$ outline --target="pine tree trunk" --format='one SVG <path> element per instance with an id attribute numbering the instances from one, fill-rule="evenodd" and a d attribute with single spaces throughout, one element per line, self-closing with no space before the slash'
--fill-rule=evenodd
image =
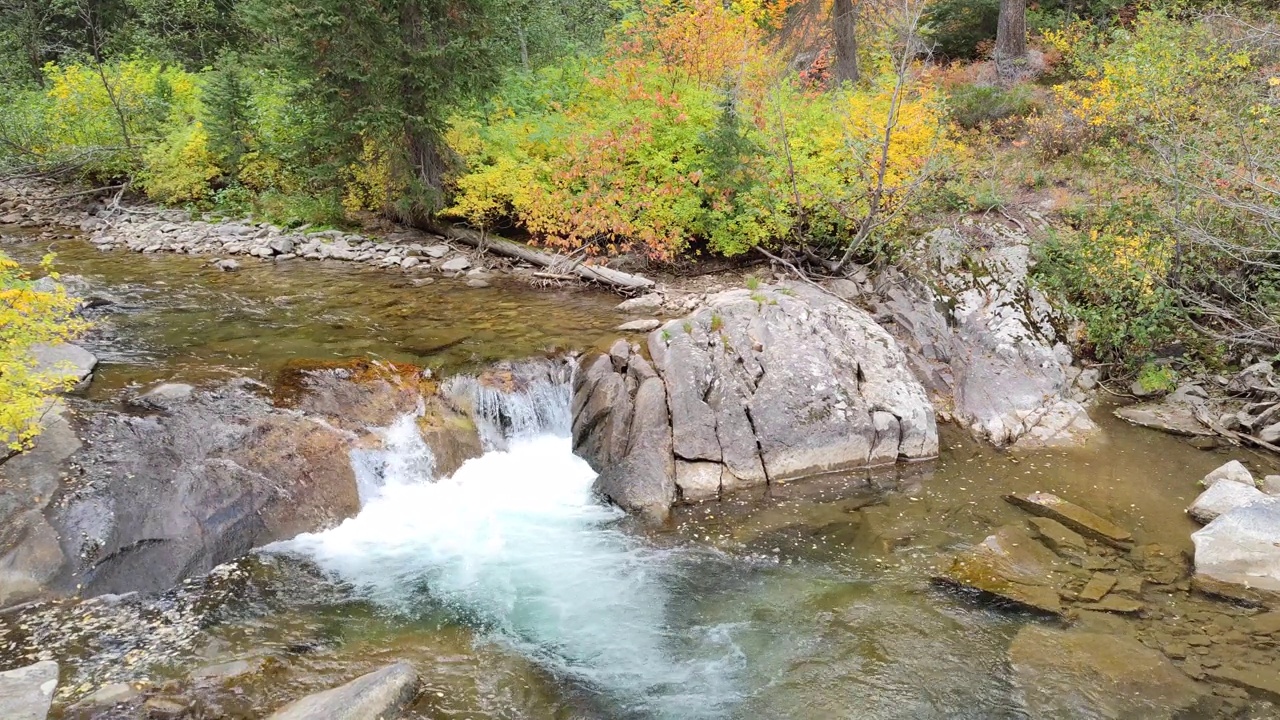
<path id="1" fill-rule="evenodd" d="M 859 78 L 857 34 L 856 36 L 857 12 L 854 0 L 834 0 L 832 10 L 831 21 L 835 44 L 835 61 L 832 68 L 835 82 L 839 83 L 847 81 L 856 82 Z"/>
<path id="2" fill-rule="evenodd" d="M 995 50 L 995 61 L 999 78 L 1003 82 L 1011 82 L 1017 80 L 1022 73 L 1027 53 L 1026 24 L 1026 0 L 1001 0 Z"/>

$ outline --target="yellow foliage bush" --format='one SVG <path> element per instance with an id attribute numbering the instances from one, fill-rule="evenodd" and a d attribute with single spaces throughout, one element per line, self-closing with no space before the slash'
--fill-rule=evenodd
<path id="1" fill-rule="evenodd" d="M 347 213 L 352 214 L 363 210 L 382 211 L 389 209 L 405 189 L 403 182 L 395 174 L 391 154 L 386 150 L 387 145 L 367 136 L 362 139 L 362 149 L 358 160 L 346 168 L 342 204 Z"/>
<path id="2" fill-rule="evenodd" d="M 217 158 L 209 147 L 209 138 L 201 122 L 193 121 L 170 134 L 164 141 L 151 146 L 144 153 L 144 167 L 141 173 L 142 185 L 150 198 L 164 203 L 179 204 L 204 200 L 211 194 L 210 182 L 222 174 Z"/>
<path id="3" fill-rule="evenodd" d="M 602 61 L 571 61 L 512 82 L 482 116 L 455 117 L 446 139 L 466 163 L 447 213 L 478 226 L 519 225 L 544 245 L 608 254 L 636 249 L 661 260 L 701 247 L 730 256 L 802 234 L 815 243 L 843 244 L 859 219 L 874 211 L 889 214 L 901 208 L 914 184 L 950 146 L 941 99 L 917 73 L 895 90 L 895 74 L 875 72 L 870 83 L 825 92 L 813 90 L 788 69 L 764 36 L 759 2 L 727 7 L 717 0 L 653 1 L 640 18 L 622 27 Z M 892 127 L 890 147 L 882 148 L 887 124 Z"/>
<path id="4" fill-rule="evenodd" d="M 61 372 L 38 372 L 30 351 L 34 345 L 63 342 L 75 336 L 85 328 L 84 322 L 70 317 L 76 303 L 60 288 L 53 292 L 44 292 L 36 289 L 18 264 L 0 252 L 0 440 L 7 452 L 18 451 L 28 447 L 39 431 L 40 414 L 49 394 L 67 387 L 68 381 Z M 46 268 L 51 261 L 50 256 L 45 262 Z"/>

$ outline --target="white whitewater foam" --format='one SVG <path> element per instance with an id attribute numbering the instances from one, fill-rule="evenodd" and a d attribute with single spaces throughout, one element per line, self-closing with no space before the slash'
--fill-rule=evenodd
<path id="1" fill-rule="evenodd" d="M 590 491 L 595 475 L 586 462 L 573 455 L 568 437 L 547 434 L 510 440 L 506 451 L 493 451 L 465 463 L 452 477 L 429 483 L 418 462 L 386 463 L 383 468 L 384 485 L 356 516 L 330 531 L 303 535 L 271 549 L 299 553 L 353 585 L 362 596 L 395 612 L 410 615 L 439 608 L 534 659 L 555 674 L 580 682 L 630 716 L 685 718 L 718 716 L 713 695 L 723 696 L 726 668 L 708 660 L 678 657 L 686 652 L 672 647 L 666 626 L 672 551 L 659 551 L 616 527 L 621 511 L 597 502 Z"/>

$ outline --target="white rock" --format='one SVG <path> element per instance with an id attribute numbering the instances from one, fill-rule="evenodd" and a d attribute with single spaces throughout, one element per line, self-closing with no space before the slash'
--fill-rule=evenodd
<path id="1" fill-rule="evenodd" d="M 451 259 L 447 261 L 440 266 L 440 270 L 447 272 L 460 272 L 468 269 L 471 265 L 471 261 L 467 257 L 460 256 Z"/>
<path id="2" fill-rule="evenodd" d="M 1266 475 L 1260 483 L 1260 489 L 1266 494 L 1275 496 L 1280 494 L 1280 475 Z"/>
<path id="3" fill-rule="evenodd" d="M 663 296 L 657 293 L 650 293 L 642 296 L 629 299 L 621 303 L 617 306 L 617 310 L 624 313 L 634 313 L 641 314 L 654 313 L 661 309 L 663 302 Z"/>
<path id="4" fill-rule="evenodd" d="M 662 325 L 661 321 L 651 318 L 632 321 L 619 325 L 616 329 L 623 332 L 649 332 L 656 329 Z"/>
<path id="5" fill-rule="evenodd" d="M 1203 590 L 1244 600 L 1275 605 L 1280 601 L 1280 497 L 1265 496 L 1262 500 L 1256 501 L 1222 514 L 1213 522 L 1192 535 L 1195 546 L 1195 584 Z"/>
<path id="6" fill-rule="evenodd" d="M 406 257 L 399 261 L 400 268 L 409 269 L 414 267 L 422 262 L 416 257 Z"/>
<path id="7" fill-rule="evenodd" d="M 441 244 L 425 247 L 422 251 L 425 255 L 433 259 L 438 259 L 450 253 L 452 250 L 451 246 Z"/>
<path id="8" fill-rule="evenodd" d="M 1235 482 L 1216 482 L 1199 496 L 1187 510 L 1188 514 L 1197 521 L 1203 524 L 1211 523 L 1222 514 L 1268 497 L 1254 486 Z"/>
<path id="9" fill-rule="evenodd" d="M 1207 474 L 1201 481 L 1201 485 L 1207 488 L 1212 486 L 1221 480 L 1225 480 L 1250 486 L 1255 486 L 1254 478 L 1246 467 L 1237 460 L 1232 460 Z"/>
<path id="10" fill-rule="evenodd" d="M 59 675 L 59 667 L 55 661 L 43 661 L 28 666 L 0 673 L 0 718 L 7 720 L 45 720 L 49 711 Z"/>

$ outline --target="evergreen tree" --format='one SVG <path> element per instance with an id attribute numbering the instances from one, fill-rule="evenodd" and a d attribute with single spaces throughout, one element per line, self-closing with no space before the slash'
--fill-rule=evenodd
<path id="1" fill-rule="evenodd" d="M 202 98 L 205 115 L 203 119 L 209 138 L 210 149 L 218 156 L 225 172 L 234 173 L 247 149 L 250 130 L 250 89 L 244 79 L 242 68 L 235 54 L 228 54 L 221 59 L 216 69 L 208 73 L 202 90 Z"/>
<path id="2" fill-rule="evenodd" d="M 242 7 L 248 23 L 263 39 L 267 59 L 292 76 L 301 91 L 300 100 L 315 103 L 325 116 L 323 136 L 315 139 L 329 148 L 337 166 L 354 163 L 367 143 L 376 143 L 389 159 L 395 185 L 405 189 L 405 201 L 397 213 L 409 219 L 420 219 L 441 207 L 443 182 L 451 161 L 442 136 L 448 115 L 457 105 L 493 87 L 515 48 L 503 45 L 492 29 L 500 23 L 498 0 L 370 0 L 353 4 L 340 0 L 315 0 L 305 3 L 282 3 L 275 0 L 246 0 Z"/>

